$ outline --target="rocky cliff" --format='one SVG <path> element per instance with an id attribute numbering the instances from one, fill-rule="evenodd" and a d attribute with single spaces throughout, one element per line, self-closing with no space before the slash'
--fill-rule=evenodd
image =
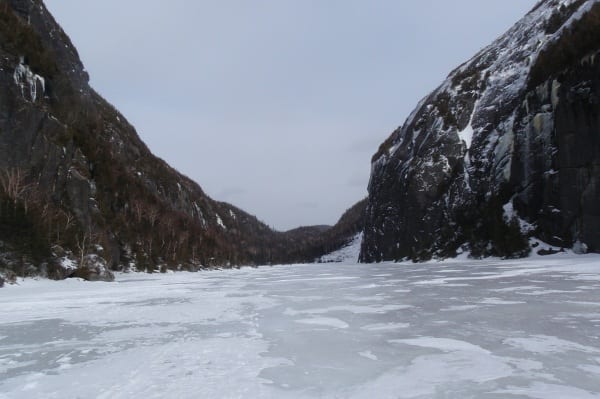
<path id="1" fill-rule="evenodd" d="M 425 260 L 434 257 L 450 257 L 463 250 L 469 250 L 473 256 L 523 257 L 531 250 L 528 238 L 533 236 L 559 247 L 574 247 L 580 251 L 600 251 L 600 56 L 600 2 L 593 0 L 543 0 L 505 34 L 470 60 L 453 71 L 438 89 L 423 99 L 404 124 L 383 143 L 373 158 L 361 259 L 365 262 L 406 259 Z"/>
<path id="2" fill-rule="evenodd" d="M 141 270 L 196 269 L 203 267 L 282 263 L 313 258 L 313 245 L 309 251 L 302 249 L 318 238 L 324 229 L 313 230 L 301 240 L 274 231 L 251 215 L 229 204 L 215 201 L 207 196 L 196 183 L 182 175 L 151 153 L 125 118 L 89 86 L 87 74 L 71 41 L 49 13 L 41 0 L 0 0 L 0 273 L 25 275 L 40 274 L 55 278 L 77 276 L 89 279 L 111 279 L 110 271 L 133 267 Z"/>

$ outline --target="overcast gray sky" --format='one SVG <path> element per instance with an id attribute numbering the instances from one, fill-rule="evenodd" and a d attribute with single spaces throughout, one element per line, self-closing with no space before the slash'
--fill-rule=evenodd
<path id="1" fill-rule="evenodd" d="M 199 0 L 46 0 L 46 4 L 75 44 L 91 77 L 91 85 L 128 118 L 152 151 L 198 183 L 211 197 L 239 206 L 280 231 L 301 225 L 334 224 L 344 210 L 366 196 L 371 156 L 390 133 L 405 120 L 420 99 L 442 82 L 447 74 L 510 27 L 535 4 L 535 0 Z"/>

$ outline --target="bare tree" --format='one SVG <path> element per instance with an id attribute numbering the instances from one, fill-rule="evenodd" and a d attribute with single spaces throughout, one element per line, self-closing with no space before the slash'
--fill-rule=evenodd
<path id="1" fill-rule="evenodd" d="M 10 200 L 13 202 L 15 209 L 19 201 L 24 199 L 24 195 L 28 188 L 25 182 L 25 173 L 23 173 L 21 169 L 17 168 L 11 168 L 0 171 L 0 185 Z"/>
<path id="2" fill-rule="evenodd" d="M 25 213 L 29 212 L 30 207 L 34 209 L 39 211 L 41 207 L 49 204 L 44 200 L 44 196 L 40 187 L 39 181 L 29 184 L 24 185 L 23 191 L 21 194 L 21 198 L 23 205 L 25 209 Z"/>
<path id="3" fill-rule="evenodd" d="M 151 204 L 144 204 L 143 209 L 143 214 L 145 219 L 150 227 L 150 230 L 146 232 L 145 238 L 147 255 L 151 258 L 153 253 L 154 247 L 154 242 L 156 235 L 154 228 L 156 227 L 159 220 L 160 212 L 159 208 L 155 205 Z M 165 244 L 165 235 L 160 234 L 163 248 Z M 170 221 L 165 223 L 161 222 L 160 225 L 168 228 Z"/>
<path id="4" fill-rule="evenodd" d="M 58 219 L 56 225 L 56 239 L 57 243 L 60 243 L 61 227 L 62 227 L 66 233 L 70 228 L 74 226 L 75 222 L 75 216 L 61 209 L 56 212 L 56 218 Z"/>
<path id="5" fill-rule="evenodd" d="M 177 236 L 177 249 L 180 250 L 180 251 L 184 249 L 186 245 L 185 245 L 190 237 L 189 231 L 185 231 L 185 230 L 180 232 Z M 177 252 L 174 249 L 173 256 L 173 261 L 174 259 L 175 261 Z"/>
<path id="6" fill-rule="evenodd" d="M 154 205 L 149 205 L 146 210 L 146 217 L 149 223 L 151 228 L 154 228 L 158 219 L 160 212 L 158 208 Z"/>
<path id="7" fill-rule="evenodd" d="M 91 226 L 82 234 L 78 234 L 76 238 L 76 244 L 79 254 L 79 267 L 83 266 L 85 258 L 88 255 L 92 242 L 96 240 L 97 236 L 92 231 Z"/>
<path id="8" fill-rule="evenodd" d="M 144 203 L 141 201 L 136 199 L 131 202 L 131 210 L 136 221 L 139 223 L 141 222 L 144 214 Z"/>

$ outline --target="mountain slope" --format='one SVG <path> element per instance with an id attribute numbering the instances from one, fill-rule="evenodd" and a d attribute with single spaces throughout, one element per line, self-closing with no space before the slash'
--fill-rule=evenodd
<path id="1" fill-rule="evenodd" d="M 229 205 L 210 200 L 195 183 L 178 173 L 161 160 L 153 156 L 126 119 L 89 87 L 87 75 L 70 41 L 40 1 L 11 0 L 1 2 L 0 84 L 4 94 L 0 99 L 0 163 L 5 219 L 13 219 L 12 224 L 27 223 L 33 246 L 41 250 L 31 255 L 46 259 L 56 251 L 47 249 L 53 246 L 80 253 L 81 258 L 95 252 L 104 257 L 112 269 L 133 261 L 142 268 L 152 269 L 159 264 L 201 264 L 263 261 L 264 255 L 251 237 L 271 236 L 274 232 L 254 218 Z M 23 240 L 11 240 L 11 225 L 6 222 L 2 240 L 22 245 Z M 17 193 L 10 189 L 11 182 L 22 188 Z"/>
<path id="2" fill-rule="evenodd" d="M 197 269 L 202 267 L 267 264 L 313 261 L 331 249 L 341 247 L 361 224 L 364 207 L 332 228 L 316 227 L 281 233 L 273 230 L 253 216 L 230 204 L 213 200 L 195 183 L 152 154 L 125 118 L 90 87 L 87 74 L 71 41 L 49 13 L 41 0 L 0 0 L 0 159 L 0 274 L 45 275 L 52 278 L 75 276 L 90 279 L 112 279 L 111 271 L 134 267 L 140 270 Z"/>
<path id="3" fill-rule="evenodd" d="M 452 256 L 463 246 L 475 256 L 523 256 L 530 252 L 527 236 L 534 235 L 554 245 L 600 250 L 600 88 L 600 64 L 596 56 L 600 49 L 600 3 L 594 0 L 543 0 L 504 35 L 454 71 L 439 88 L 422 100 L 404 124 L 383 143 L 373 159 L 361 260 L 367 262 L 409 258 L 415 260 Z"/>
<path id="4" fill-rule="evenodd" d="M 125 118 L 90 87 L 87 74 L 72 43 L 50 14 L 41 0 L 0 0 L 0 186 L 0 268 L 24 275 L 41 273 L 53 278 L 76 276 L 92 279 L 111 279 L 111 271 L 134 266 L 141 270 L 172 269 L 249 264 L 285 263 L 308 258 L 305 247 L 308 241 L 316 240 L 323 231 L 311 231 L 310 239 L 297 243 L 284 233 L 275 232 L 256 218 L 229 204 L 210 199 L 198 185 L 152 154 Z M 310 247 L 311 258 L 315 249 Z"/>
<path id="5" fill-rule="evenodd" d="M 283 239 L 285 239 L 288 256 L 293 262 L 304 263 L 311 263 L 319 260 L 324 255 L 329 254 L 342 248 L 354 240 L 357 235 L 362 232 L 364 225 L 364 215 L 367 203 L 365 198 L 347 209 L 334 226 L 319 226 L 303 227 L 283 233 Z"/>

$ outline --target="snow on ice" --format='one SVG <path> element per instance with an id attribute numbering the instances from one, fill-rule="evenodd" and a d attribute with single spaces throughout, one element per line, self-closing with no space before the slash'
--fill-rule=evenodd
<path id="1" fill-rule="evenodd" d="M 523 260 L 451 260 L 442 262 L 365 265 L 331 263 L 159 275 L 120 274 L 114 283 L 90 283 L 74 279 L 63 281 L 25 280 L 0 291 L 0 398 L 335 398 L 600 398 L 600 255 L 560 254 Z"/>

